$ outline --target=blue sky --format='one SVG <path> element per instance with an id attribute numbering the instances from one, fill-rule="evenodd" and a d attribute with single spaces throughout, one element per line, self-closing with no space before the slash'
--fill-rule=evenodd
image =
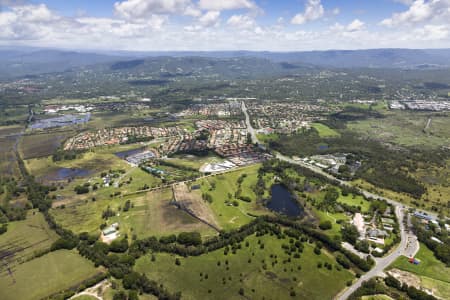
<path id="1" fill-rule="evenodd" d="M 422 48 L 450 48 L 450 0 L 277 0 L 150 0 L 45 0 L 0 0 L 0 45 L 7 46 L 22 45 L 76 49 L 133 50 L 157 51 L 164 50 L 261 50 L 284 51 L 338 49 L 361 49 L 387 47 Z"/>

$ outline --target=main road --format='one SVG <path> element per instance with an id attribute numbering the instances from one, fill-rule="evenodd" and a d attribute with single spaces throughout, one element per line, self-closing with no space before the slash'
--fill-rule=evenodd
<path id="1" fill-rule="evenodd" d="M 349 287 L 336 296 L 335 298 L 339 300 L 345 300 L 361 286 L 362 282 L 374 277 L 383 275 L 383 270 L 391 264 L 397 258 L 402 255 L 408 256 L 417 252 L 419 244 L 418 245 L 417 238 L 411 233 L 407 233 L 403 222 L 404 214 L 404 210 L 410 209 L 409 207 L 399 202 L 373 193 L 360 188 L 358 188 L 359 192 L 368 198 L 383 200 L 394 206 L 396 215 L 399 225 L 401 240 L 399 245 L 385 257 L 379 258 L 375 258 L 375 266 L 369 271 L 363 275 Z M 301 166 L 337 182 L 342 186 L 353 187 L 351 183 L 337 178 L 317 167 L 299 160 L 295 160 L 278 152 L 274 152 L 274 154 L 277 159 Z M 245 115 L 247 130 L 251 135 L 252 141 L 254 143 L 260 143 L 251 124 L 244 100 L 242 103 L 242 110 Z M 436 214 L 432 213 L 427 213 L 435 218 L 436 218 Z M 414 245 L 411 245 L 411 241 L 414 241 Z"/>

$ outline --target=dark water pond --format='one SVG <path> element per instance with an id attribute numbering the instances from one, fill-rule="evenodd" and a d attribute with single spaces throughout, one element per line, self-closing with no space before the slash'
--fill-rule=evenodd
<path id="1" fill-rule="evenodd" d="M 327 145 L 321 144 L 323 145 L 319 145 L 317 148 L 318 150 L 323 151 L 328 149 L 330 147 Z"/>
<path id="2" fill-rule="evenodd" d="M 137 148 L 139 149 L 134 149 L 118 152 L 114 153 L 115 155 L 121 159 L 125 159 L 127 157 L 132 155 L 137 154 L 143 151 L 144 148 Z"/>
<path id="3" fill-rule="evenodd" d="M 289 216 L 296 217 L 303 215 L 303 209 L 296 201 L 285 187 L 279 184 L 276 184 L 271 187 L 271 196 L 272 194 L 271 200 L 267 203 L 267 207 L 275 212 Z"/>
<path id="4" fill-rule="evenodd" d="M 91 171 L 86 169 L 68 168 L 60 168 L 56 170 L 45 176 L 45 180 L 50 181 L 56 181 L 67 180 L 72 178 L 81 177 L 85 177 L 91 174 Z"/>

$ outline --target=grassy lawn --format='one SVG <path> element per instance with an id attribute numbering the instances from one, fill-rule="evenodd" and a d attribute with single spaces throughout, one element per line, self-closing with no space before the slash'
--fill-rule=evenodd
<path id="1" fill-rule="evenodd" d="M 390 265 L 389 268 L 396 268 L 405 271 L 407 271 L 419 276 L 424 287 L 436 290 L 441 293 L 443 298 L 450 299 L 450 268 L 447 268 L 444 263 L 435 258 L 433 252 L 424 245 L 421 242 L 419 251 L 415 257 L 421 261 L 419 265 L 410 264 L 407 257 L 402 256 L 396 259 L 393 264 Z"/>
<path id="2" fill-rule="evenodd" d="M 336 137 L 341 135 L 336 131 L 323 124 L 319 123 L 313 123 L 312 126 L 314 128 L 318 131 L 320 137 Z"/>
<path id="3" fill-rule="evenodd" d="M 181 266 L 174 265 L 176 256 L 165 254 L 155 254 L 156 261 L 152 262 L 149 255 L 138 259 L 135 267 L 136 271 L 145 273 L 151 278 L 163 282 L 168 289 L 174 292 L 181 291 L 184 299 L 242 299 L 247 298 L 254 299 L 330 299 L 342 289 L 347 281 L 352 279 L 353 275 L 345 270 L 338 271 L 335 267 L 336 263 L 333 257 L 324 251 L 319 255 L 313 254 L 313 246 L 306 243 L 300 259 L 292 258 L 291 262 L 282 263 L 289 258 L 281 248 L 282 243 L 289 244 L 288 240 L 279 240 L 274 237 L 268 236 L 259 237 L 251 236 L 246 239 L 249 243 L 248 249 L 242 242 L 242 249 L 233 254 L 224 255 L 223 249 L 196 257 L 180 258 Z M 317 267 L 318 262 L 333 264 L 332 270 Z M 240 287 L 244 290 L 244 297 L 238 294 Z M 295 291 L 296 297 L 292 298 L 290 294 L 291 289 Z M 259 240 L 264 244 L 264 249 L 260 249 Z M 266 270 L 262 267 L 266 263 Z M 276 260 L 277 264 L 271 264 Z"/>
<path id="4" fill-rule="evenodd" d="M 6 270 L 2 270 L 2 275 L 0 278 L 0 298 L 3 300 L 12 300 L 19 299 L 23 300 L 44 298 L 52 294 L 76 285 L 100 272 L 100 270 L 95 268 L 93 263 L 79 256 L 75 251 L 59 250 L 45 255 L 20 265 L 14 268 L 12 277 L 7 275 Z"/>
<path id="5" fill-rule="evenodd" d="M 51 245 L 58 237 L 56 233 L 50 229 L 42 214 L 34 210 L 28 212 L 26 220 L 11 222 L 8 225 L 8 231 L 0 236 L 0 252 L 7 251 L 12 253 L 12 255 L 2 259 L 4 263 L 13 266 L 26 260 L 31 258 L 36 253 L 49 249 Z"/>
<path id="6" fill-rule="evenodd" d="M 201 186 L 201 191 L 196 191 L 199 192 L 209 193 L 212 197 L 213 201 L 210 206 L 213 211 L 220 226 L 224 229 L 230 229 L 239 227 L 254 219 L 246 213 L 259 214 L 264 214 L 271 213 L 261 204 L 255 203 L 256 196 L 253 191 L 253 187 L 256 183 L 258 170 L 261 165 L 257 164 L 228 173 L 203 179 L 198 182 Z M 239 204 L 237 207 L 227 204 L 226 201 L 235 201 L 234 195 L 238 188 L 237 180 L 242 174 L 246 174 L 247 176 L 243 181 L 241 188 L 242 190 L 242 196 L 246 196 L 252 199 L 250 203 L 239 200 L 237 200 Z M 211 190 L 213 183 L 216 187 Z M 227 197 L 230 192 L 231 198 Z"/>
<path id="7" fill-rule="evenodd" d="M 366 200 L 360 195 L 356 195 L 350 194 L 346 196 L 344 196 L 341 194 L 337 200 L 338 202 L 353 206 L 360 206 L 363 213 L 368 211 L 370 207 L 370 202 Z"/>
<path id="8" fill-rule="evenodd" d="M 340 228 L 341 230 L 342 225 L 336 223 L 337 220 L 341 220 L 348 221 L 351 219 L 348 217 L 343 213 L 329 213 L 313 208 L 314 213 L 320 220 L 320 222 L 327 221 L 331 221 L 332 225 L 331 229 L 324 231 L 331 236 L 341 235 Z"/>

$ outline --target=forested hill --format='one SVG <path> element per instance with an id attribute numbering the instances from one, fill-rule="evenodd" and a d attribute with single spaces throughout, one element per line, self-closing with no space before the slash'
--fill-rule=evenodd
<path id="1" fill-rule="evenodd" d="M 193 72 L 197 69 L 212 75 L 219 72 L 226 77 L 246 77 L 246 73 L 263 75 L 269 72 L 273 75 L 298 73 L 299 69 L 307 69 L 313 66 L 331 68 L 388 68 L 415 69 L 446 68 L 450 67 L 450 49 L 421 50 L 417 49 L 383 49 L 361 50 L 340 50 L 297 52 L 263 52 L 245 51 L 179 52 L 123 52 L 119 51 L 105 52 L 90 52 L 26 48 L 17 50 L 0 48 L 0 79 L 55 72 L 62 72 L 83 67 L 107 64 L 111 71 L 116 71 L 130 69 L 138 70 L 144 68 L 148 69 L 162 65 L 166 66 L 170 73 L 186 73 Z M 173 71 L 172 66 L 176 64 L 183 70 Z"/>

